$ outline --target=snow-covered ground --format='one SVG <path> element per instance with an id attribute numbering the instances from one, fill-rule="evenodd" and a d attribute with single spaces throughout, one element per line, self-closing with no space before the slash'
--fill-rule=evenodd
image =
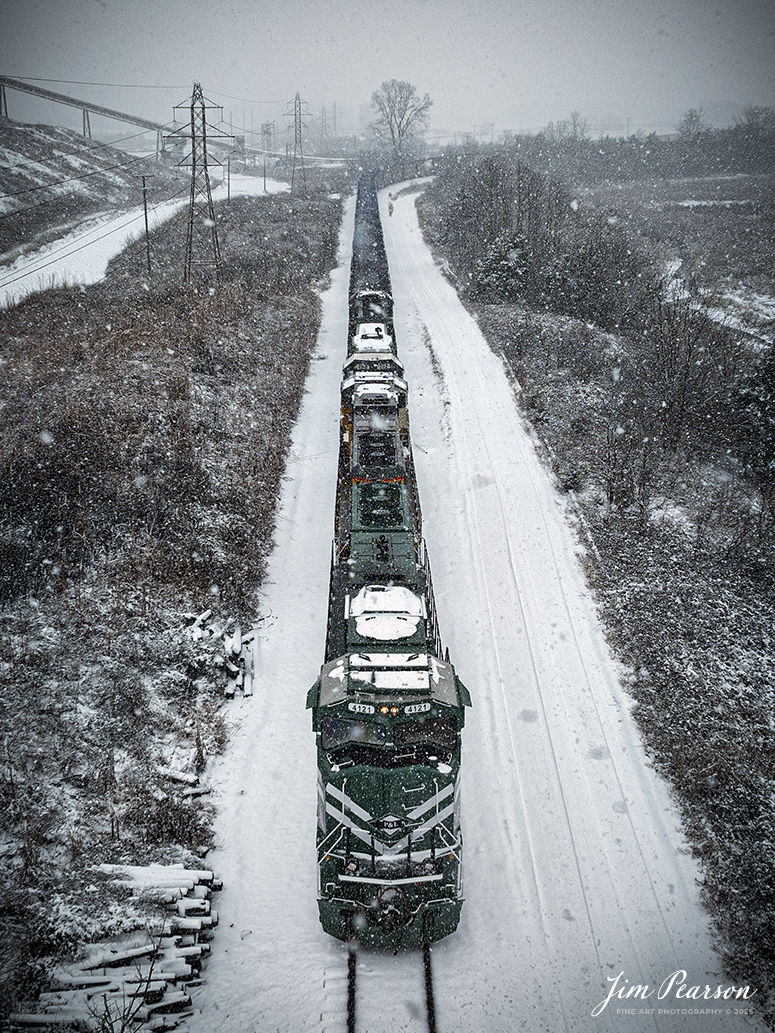
<path id="1" fill-rule="evenodd" d="M 92 284 L 104 278 L 109 261 L 145 233 L 144 209 L 139 207 L 120 213 L 104 213 L 85 220 L 83 225 L 59 240 L 0 268 L 0 307 L 17 304 L 30 293 L 65 284 Z M 228 190 L 232 196 L 261 195 L 265 192 L 263 178 L 232 173 L 229 185 L 225 180 L 212 188 L 214 201 L 226 199 Z M 154 229 L 189 203 L 187 192 L 183 197 L 149 207 L 149 229 Z M 266 193 L 288 192 L 289 184 L 267 179 Z"/>
<path id="2" fill-rule="evenodd" d="M 443 638 L 474 702 L 464 734 L 463 816 L 466 901 L 460 929 L 433 949 L 438 1029 L 463 1033 L 627 1031 L 719 1031 L 761 1029 L 735 997 L 710 996 L 729 989 L 710 947 L 706 917 L 698 904 L 697 869 L 682 838 L 676 810 L 646 760 L 579 565 L 577 547 L 563 507 L 518 415 L 506 376 L 421 239 L 411 194 L 399 196 L 389 217 L 384 193 L 381 199 L 394 294 L 399 352 L 407 368 L 415 459 Z M 346 1029 L 346 948 L 320 931 L 315 902 L 315 748 L 305 698 L 323 656 L 337 458 L 339 380 L 346 349 L 348 260 L 354 210 L 348 203 L 338 267 L 323 298 L 323 324 L 302 413 L 295 429 L 263 608 L 274 616 L 257 642 L 255 696 L 235 703 L 233 741 L 212 775 L 217 815 L 218 848 L 207 858 L 225 883 L 218 905 L 221 919 L 203 986 L 194 993 L 200 1016 L 189 1024 L 193 1033 L 283 1033 Z M 358 1029 L 372 1033 L 425 1029 L 420 958 L 361 951 L 358 960 Z M 429 344 L 442 377 L 434 375 Z M 620 994 L 603 1005 L 613 987 Z"/>

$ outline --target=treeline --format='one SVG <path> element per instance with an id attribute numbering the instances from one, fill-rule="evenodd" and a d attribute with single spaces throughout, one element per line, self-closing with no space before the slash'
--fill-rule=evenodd
<path id="1" fill-rule="evenodd" d="M 536 171 L 506 150 L 498 153 L 464 156 L 444 166 L 431 195 L 441 199 L 442 243 L 470 287 L 471 296 L 480 301 L 516 301 L 570 314 L 611 329 L 629 326 L 663 293 L 659 271 L 648 253 L 633 248 L 624 230 L 606 221 L 588 217 L 561 180 Z"/>
<path id="2" fill-rule="evenodd" d="M 604 137 L 595 140 L 589 136 L 585 120 L 572 116 L 571 121 L 552 124 L 539 134 L 507 136 L 504 145 L 510 155 L 535 169 L 561 178 L 576 185 L 651 178 L 660 179 L 713 175 L 765 174 L 775 171 L 775 111 L 768 108 L 749 108 L 737 125 L 725 128 L 713 128 L 705 123 L 700 109 L 687 112 L 674 135 L 638 134 L 625 138 Z"/>
<path id="3" fill-rule="evenodd" d="M 561 181 L 530 168 L 507 151 L 462 155 L 446 163 L 428 194 L 431 203 L 425 210 L 430 230 L 449 259 L 471 302 L 482 304 L 516 303 L 531 309 L 564 315 L 617 335 L 617 360 L 582 349 L 571 357 L 573 367 L 594 366 L 588 373 L 615 370 L 615 380 L 609 383 L 612 431 L 608 434 L 606 488 L 609 503 L 646 506 L 660 453 L 683 455 L 697 461 L 718 459 L 746 477 L 759 495 L 757 527 L 769 542 L 775 517 L 775 358 L 771 349 L 757 356 L 739 333 L 715 321 L 685 298 L 670 300 L 659 259 L 621 225 L 594 211 L 588 212 Z"/>

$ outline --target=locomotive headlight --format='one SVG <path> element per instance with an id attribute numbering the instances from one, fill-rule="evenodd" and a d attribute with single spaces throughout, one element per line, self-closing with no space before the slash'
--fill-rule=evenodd
<path id="1" fill-rule="evenodd" d="M 346 865 L 346 871 L 351 874 L 355 874 L 358 870 L 359 866 L 357 859 L 351 857 Z"/>
<path id="2" fill-rule="evenodd" d="M 382 705 L 379 711 L 381 714 L 388 715 L 395 717 L 400 713 L 399 707 L 395 706 Z"/>

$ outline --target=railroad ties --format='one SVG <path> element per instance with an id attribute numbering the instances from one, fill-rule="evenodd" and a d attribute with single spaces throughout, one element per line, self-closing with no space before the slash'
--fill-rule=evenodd
<path id="1" fill-rule="evenodd" d="M 129 935 L 116 942 L 93 944 L 89 957 L 76 963 L 57 967 L 52 974 L 56 988 L 41 994 L 37 1003 L 9 1016 L 9 1030 L 15 1033 L 27 1030 L 86 1028 L 155 1031 L 184 1030 L 185 1020 L 195 1014 L 188 989 L 200 985 L 202 965 L 210 950 L 209 941 L 219 916 L 211 907 L 211 894 L 222 886 L 211 870 L 192 870 L 180 865 L 135 866 L 102 864 L 94 869 L 110 876 L 114 885 L 126 887 L 135 895 L 166 908 L 167 915 L 159 918 L 158 929 Z"/>

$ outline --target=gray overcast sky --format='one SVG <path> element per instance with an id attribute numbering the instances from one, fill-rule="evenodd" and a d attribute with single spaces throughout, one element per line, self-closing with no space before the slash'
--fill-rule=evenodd
<path id="1" fill-rule="evenodd" d="M 224 107 L 225 118 L 258 132 L 261 122 L 281 118 L 297 91 L 316 117 L 325 105 L 329 119 L 335 102 L 345 132 L 357 132 L 359 116 L 374 90 L 387 78 L 406 79 L 434 100 L 429 139 L 492 124 L 495 138 L 503 129 L 534 130 L 579 110 L 596 134 L 607 129 L 614 134 L 643 127 L 669 132 L 688 108 L 702 105 L 711 123 L 728 124 L 745 105 L 775 105 L 775 0 L 391 0 L 350 0 L 249 2 L 232 0 L 4 0 L 0 46 L 0 74 L 13 77 L 173 87 L 141 90 L 43 83 L 39 85 L 163 122 L 171 120 L 173 106 L 190 96 L 193 80 L 201 81 L 206 96 Z M 15 91 L 8 94 L 9 116 L 19 120 L 50 120 L 42 108 Z M 57 108 L 57 120 L 77 127 L 80 114 Z"/>

